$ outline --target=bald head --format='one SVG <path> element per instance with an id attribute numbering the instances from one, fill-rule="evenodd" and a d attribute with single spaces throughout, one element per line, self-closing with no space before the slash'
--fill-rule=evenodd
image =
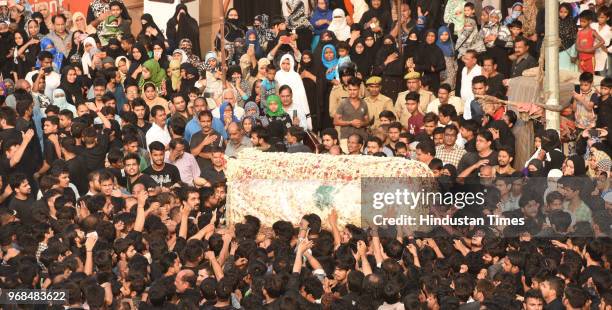
<path id="1" fill-rule="evenodd" d="M 241 126 L 237 123 L 233 122 L 228 125 L 227 133 L 228 131 L 229 139 L 234 143 L 240 143 L 243 137 L 242 132 Z"/>
<path id="2" fill-rule="evenodd" d="M 31 87 L 30 83 L 24 79 L 20 79 L 16 81 L 15 86 L 16 89 L 22 89 L 28 91 L 30 91 Z"/>
<path id="3" fill-rule="evenodd" d="M 197 278 L 195 274 L 192 270 L 188 269 L 184 269 L 184 270 L 179 271 L 175 279 L 175 285 L 177 293 L 182 293 L 186 291 L 187 289 L 195 287 Z"/>

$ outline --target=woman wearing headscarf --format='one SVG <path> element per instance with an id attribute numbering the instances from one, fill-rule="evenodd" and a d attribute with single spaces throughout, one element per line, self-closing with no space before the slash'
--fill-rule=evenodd
<path id="1" fill-rule="evenodd" d="M 317 0 L 316 6 L 310 19 L 310 23 L 314 29 L 314 36 L 311 45 L 311 50 L 315 50 L 319 42 L 322 33 L 327 30 L 328 27 L 332 20 L 332 11 L 329 7 L 329 0 Z"/>
<path id="2" fill-rule="evenodd" d="M 254 122 L 252 125 L 253 127 L 259 123 L 263 126 L 267 126 L 267 118 L 261 115 L 262 111 L 257 103 L 252 101 L 248 101 L 244 106 L 245 114 L 243 118 L 243 121 L 248 118 L 251 118 Z"/>
<path id="3" fill-rule="evenodd" d="M 463 27 L 464 21 L 464 9 L 466 2 L 465 0 L 448 0 L 448 1 L 445 7 L 443 22 L 450 26 L 452 24 L 453 31 L 452 35 L 458 35 Z"/>
<path id="4" fill-rule="evenodd" d="M 36 57 L 40 51 L 40 47 L 38 39 L 29 39 L 25 30 L 19 30 L 14 33 L 13 37 L 14 47 L 14 54 L 13 61 L 16 65 L 16 73 L 19 78 L 24 78 L 26 74 L 32 70 L 36 63 Z"/>
<path id="5" fill-rule="evenodd" d="M 306 121 L 306 124 L 301 124 L 309 130 L 312 130 L 312 122 L 310 116 L 310 112 L 308 100 L 304 86 L 304 85 L 300 76 L 295 70 L 295 60 L 291 55 L 286 54 L 280 58 L 280 70 L 277 71 L 275 78 L 278 83 L 278 86 L 288 85 L 292 91 L 292 104 L 298 112 L 298 115 L 302 121 Z"/>
<path id="6" fill-rule="evenodd" d="M 31 16 L 31 19 L 36 21 L 39 28 L 39 33 L 44 36 L 45 35 L 49 34 L 49 27 L 48 29 L 46 22 L 45 24 L 45 19 L 41 13 L 39 12 L 33 12 Z M 41 2 L 42 5 L 45 2 Z M 32 33 L 28 33 L 31 35 L 32 37 Z M 30 22 L 28 21 L 28 26 Z"/>
<path id="7" fill-rule="evenodd" d="M 126 85 L 124 83 L 127 77 L 128 71 L 129 73 L 130 64 L 131 64 L 129 59 L 125 56 L 120 56 L 115 59 L 115 66 L 117 69 L 121 77 L 121 85 Z"/>
<path id="8" fill-rule="evenodd" d="M 302 58 L 299 67 L 298 72 L 302 78 L 302 81 L 307 95 L 314 132 L 322 128 L 326 128 L 321 125 L 324 117 L 321 115 L 321 111 L 328 111 L 324 104 L 325 100 L 322 101 L 318 98 L 322 98 L 320 95 L 323 87 L 322 82 L 321 73 L 316 70 L 316 66 L 314 66 L 314 55 L 309 51 L 307 50 L 302 53 Z"/>
<path id="9" fill-rule="evenodd" d="M 351 2 L 353 6 L 353 10 L 352 19 L 354 23 L 356 23 L 360 21 L 362 17 L 369 9 L 369 7 L 365 0 L 351 0 Z"/>
<path id="10" fill-rule="evenodd" d="M 80 31 L 83 33 L 92 34 L 96 33 L 96 31 L 95 27 L 91 26 L 92 25 L 87 24 L 85 15 L 82 13 L 77 11 L 73 13 L 72 18 L 72 27 L 70 31 L 72 32 L 76 31 Z"/>
<path id="11" fill-rule="evenodd" d="M 67 101 L 67 98 L 65 93 L 63 89 L 62 88 L 58 88 L 53 91 L 53 105 L 57 106 L 61 112 L 63 110 L 68 110 L 72 112 L 75 117 L 77 113 L 75 106 Z"/>
<path id="12" fill-rule="evenodd" d="M 462 58 L 466 51 L 471 50 L 475 50 L 478 54 L 485 52 L 486 48 L 484 44 L 484 41 L 477 28 L 477 25 L 475 20 L 471 18 L 467 18 L 464 22 L 464 26 L 462 31 L 459 35 L 456 42 L 455 49 L 457 53 L 458 58 Z M 459 70 L 463 68 L 460 66 Z"/>
<path id="13" fill-rule="evenodd" d="M 572 15 L 573 10 L 570 3 L 561 3 L 559 9 L 559 37 L 560 41 L 559 52 L 559 69 L 577 72 L 578 68 L 572 60 L 577 58 L 577 53 L 575 48 L 575 44 L 578 30 L 576 23 Z"/>
<path id="14" fill-rule="evenodd" d="M 140 32 L 137 36 L 137 41 L 145 45 L 149 46 L 152 42 L 159 41 L 164 42 L 166 41 L 162 31 L 160 29 L 156 24 L 153 19 L 153 18 L 150 14 L 146 13 L 141 16 L 141 22 L 142 28 Z"/>
<path id="15" fill-rule="evenodd" d="M 271 95 L 270 97 L 269 95 L 265 104 L 265 117 L 268 124 L 275 122 L 279 122 L 283 124 L 286 129 L 292 126 L 291 117 L 284 111 L 280 97 L 276 95 Z"/>
<path id="16" fill-rule="evenodd" d="M 423 74 L 423 77 L 428 77 L 430 82 L 430 89 L 434 94 L 437 93 L 440 83 L 440 72 L 446 69 L 445 57 L 440 48 L 436 45 L 437 33 L 435 30 L 431 29 L 426 31 L 424 37 L 424 42 L 421 43 L 414 59 L 415 66 L 415 70 Z"/>
<path id="17" fill-rule="evenodd" d="M 298 36 L 297 44 L 300 51 L 302 51 L 310 49 L 313 36 L 313 28 L 308 19 L 306 12 L 306 8 L 303 0 L 285 0 L 285 6 L 287 7 L 289 14 L 287 17 L 288 29 L 294 30 Z"/>
<path id="18" fill-rule="evenodd" d="M 321 58 L 325 71 L 325 76 L 327 81 L 333 81 L 339 79 L 338 72 L 338 61 L 337 54 L 336 50 L 334 46 L 330 44 L 323 46 Z"/>
<path id="19" fill-rule="evenodd" d="M 457 63 L 455 57 L 454 45 L 452 41 L 451 35 L 451 31 L 445 26 L 441 26 L 438 30 L 436 44 L 441 51 L 445 59 L 446 69 L 440 73 L 441 83 L 445 83 L 451 85 L 451 89 L 455 89 L 455 80 L 457 72 Z"/>
<path id="20" fill-rule="evenodd" d="M 389 33 L 391 29 L 392 24 L 392 20 L 391 15 L 389 10 L 383 7 L 381 0 L 375 0 L 370 2 L 370 9 L 365 13 L 363 15 L 359 22 L 363 27 L 365 29 L 370 29 L 375 32 Z"/>
<path id="21" fill-rule="evenodd" d="M 222 96 L 223 89 L 222 78 L 222 71 L 220 68 L 220 62 L 217 58 L 217 54 L 213 51 L 209 51 L 205 56 L 203 64 L 205 70 L 203 74 L 201 72 L 200 75 L 205 74 L 206 78 L 206 85 L 205 92 L 213 94 L 213 98 Z"/>
<path id="22" fill-rule="evenodd" d="M 187 62 L 180 65 L 181 78 L 180 83 L 180 93 L 186 95 L 192 87 L 194 87 L 196 82 L 199 80 L 200 76 L 197 68 Z"/>
<path id="23" fill-rule="evenodd" d="M 488 55 L 494 58 L 497 65 L 497 71 L 506 76 L 510 76 L 510 62 L 508 55 L 511 51 L 513 47 L 513 43 L 511 34 L 508 28 L 501 24 L 502 15 L 500 10 L 494 9 L 489 14 L 489 20 L 487 24 L 483 25 L 480 34 L 484 39 L 484 40 Z"/>
<path id="24" fill-rule="evenodd" d="M 351 60 L 357 67 L 357 71 L 360 76 L 361 80 L 367 80 L 371 73 L 372 68 L 374 63 L 374 59 L 375 53 L 373 49 L 366 46 L 364 38 L 358 38 L 352 46 L 350 54 Z"/>
<path id="25" fill-rule="evenodd" d="M 212 127 L 215 131 L 222 135 L 225 140 L 228 140 L 228 136 L 227 129 L 230 123 L 235 122 L 240 124 L 240 119 L 234 114 L 234 110 L 232 105 L 227 102 L 223 102 L 219 109 L 220 118 L 213 117 Z"/>
<path id="26" fill-rule="evenodd" d="M 332 16 L 332 20 L 327 29 L 328 30 L 333 32 L 339 41 L 345 41 L 349 39 L 351 35 L 351 29 L 347 22 L 345 14 L 342 9 L 334 9 Z"/>
<path id="27" fill-rule="evenodd" d="M 240 22 L 239 15 L 237 10 L 232 8 L 228 10 L 225 19 L 225 40 L 226 44 L 234 42 L 237 38 L 244 38 L 245 34 L 248 29 Z M 217 36 L 216 43 L 217 48 L 219 48 L 220 40 L 219 41 L 220 35 L 220 31 Z"/>
<path id="28" fill-rule="evenodd" d="M 586 176 L 587 169 L 586 171 L 585 160 L 579 155 L 575 154 L 568 157 L 564 162 L 562 167 L 562 171 L 564 176 L 572 176 L 581 177 Z"/>
<path id="29" fill-rule="evenodd" d="M 53 63 L 54 71 L 59 72 L 61 69 L 64 59 L 64 54 L 58 51 L 55 47 L 52 40 L 51 39 L 44 37 L 40 42 L 41 51 L 47 51 L 51 53 L 53 57 Z"/>
<path id="30" fill-rule="evenodd" d="M 610 156 L 608 155 L 603 151 L 599 150 L 595 150 L 595 151 L 591 153 L 588 162 L 588 166 L 587 175 L 592 178 L 597 177 L 598 175 L 598 164 L 599 164 L 604 161 L 610 161 Z"/>
<path id="31" fill-rule="evenodd" d="M 198 22 L 189 14 L 187 6 L 182 3 L 177 5 L 174 15 L 167 21 L 166 34 L 171 51 L 178 48 L 180 41 L 185 38 L 189 39 L 195 46 L 193 53 L 199 56 L 201 55 L 200 47 Z"/>
<path id="32" fill-rule="evenodd" d="M 144 93 L 144 83 L 152 83 L 156 88 L 158 94 L 164 94 L 165 90 L 165 86 L 164 82 L 166 78 L 166 72 L 162 69 L 157 61 L 153 59 L 148 59 L 142 66 L 142 73 L 138 85 L 141 90 L 141 93 Z"/>
<path id="33" fill-rule="evenodd" d="M 130 76 L 135 80 L 137 80 L 137 78 L 133 76 L 138 67 L 148 60 L 149 60 L 149 56 L 147 51 L 143 45 L 139 43 L 136 43 L 132 48 L 132 50 L 130 54 L 130 58 L 131 64 L 128 74 Z"/>
<path id="34" fill-rule="evenodd" d="M 246 32 L 246 44 L 248 49 L 252 48 L 256 59 L 260 59 L 265 56 L 264 51 L 261 47 L 260 43 L 257 36 L 257 32 L 255 30 L 251 29 Z"/>
<path id="35" fill-rule="evenodd" d="M 84 53 L 81 59 L 82 66 L 83 70 L 83 74 L 90 78 L 93 76 L 89 73 L 95 68 L 93 64 L 92 59 L 94 55 L 97 51 L 95 39 L 91 37 L 87 37 L 83 42 Z"/>
<path id="36" fill-rule="evenodd" d="M 394 102 L 396 101 L 398 93 L 402 91 L 405 84 L 403 80 L 404 62 L 397 48 L 395 40 L 392 36 L 388 35 L 384 38 L 382 47 L 377 52 L 374 72 L 374 75 L 378 75 L 382 77 L 382 85 L 381 93 L 389 98 Z"/>
<path id="37" fill-rule="evenodd" d="M 169 78 L 166 81 L 166 88 L 169 94 L 174 94 L 180 92 L 181 80 L 181 64 L 180 60 L 176 59 L 169 60 L 169 65 L 167 70 L 167 74 Z"/>
<path id="38" fill-rule="evenodd" d="M 62 76 L 59 88 L 63 90 L 67 102 L 75 106 L 86 101 L 83 91 L 83 86 L 80 80 L 77 75 L 76 69 L 72 66 L 66 66 L 62 71 Z"/>
<path id="39" fill-rule="evenodd" d="M 159 64 L 161 68 L 166 69 L 168 68 L 169 64 L 169 59 L 165 52 L 164 43 L 162 42 L 154 42 L 152 48 L 153 54 L 152 59 L 155 59 Z"/>
<path id="40" fill-rule="evenodd" d="M 196 67 L 202 74 L 204 71 L 204 65 L 201 60 L 200 56 L 194 54 L 192 49 L 193 45 L 190 39 L 184 38 L 179 43 L 179 49 L 183 50 L 185 53 L 187 57 L 187 62 L 191 63 L 194 67 Z"/>

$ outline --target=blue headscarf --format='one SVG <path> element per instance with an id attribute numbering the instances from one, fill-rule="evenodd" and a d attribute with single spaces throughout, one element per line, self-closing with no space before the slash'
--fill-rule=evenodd
<path id="1" fill-rule="evenodd" d="M 258 59 L 263 57 L 263 51 L 260 44 L 257 34 L 256 30 L 251 29 L 246 32 L 246 37 L 245 35 L 246 40 L 246 44 L 247 48 L 248 48 L 250 44 L 254 44 L 255 54 Z M 252 34 L 256 35 L 255 36 L 255 40 L 249 40 L 249 36 Z"/>
<path id="2" fill-rule="evenodd" d="M 53 56 L 53 63 L 54 69 L 57 73 L 61 69 L 63 60 L 64 58 L 64 54 L 58 51 L 55 46 L 52 40 L 46 37 L 41 39 L 40 43 L 41 51 L 46 51 L 50 52 Z M 37 60 L 37 67 L 40 67 L 40 64 Z"/>
<path id="3" fill-rule="evenodd" d="M 228 140 L 228 134 L 226 130 L 225 131 L 225 126 L 224 113 L 230 104 L 229 102 L 223 102 L 220 107 L 219 110 L 219 118 L 215 118 L 213 119 L 212 128 L 217 132 L 222 135 L 224 139 Z M 240 121 L 235 115 L 232 109 L 232 122 L 236 122 L 239 123 Z"/>
<path id="4" fill-rule="evenodd" d="M 332 80 L 336 78 L 337 76 L 337 70 L 336 66 L 338 65 L 338 61 L 337 54 L 335 47 L 331 44 L 328 44 L 323 47 L 321 56 L 322 62 L 324 66 L 328 71 L 326 74 L 326 79 L 328 80 Z M 334 59 L 330 61 L 326 60 L 325 57 L 325 52 L 328 48 L 331 49 L 334 55 Z"/>
<path id="5" fill-rule="evenodd" d="M 454 49 L 451 36 L 450 35 L 451 33 L 447 26 L 442 26 L 438 29 L 437 36 L 436 45 L 440 48 L 443 53 L 445 57 L 450 57 L 454 56 Z M 445 32 L 449 34 L 449 38 L 446 42 L 442 42 L 440 39 L 441 35 Z"/>
<path id="6" fill-rule="evenodd" d="M 326 9 L 322 10 L 316 5 L 314 9 L 311 17 L 310 22 L 314 29 L 314 34 L 319 35 L 327 29 L 329 25 L 329 23 L 318 26 L 317 27 L 316 22 L 320 20 L 325 19 L 331 22 L 333 18 L 333 12 L 330 8 L 329 4 L 329 0 L 325 0 L 326 4 Z"/>

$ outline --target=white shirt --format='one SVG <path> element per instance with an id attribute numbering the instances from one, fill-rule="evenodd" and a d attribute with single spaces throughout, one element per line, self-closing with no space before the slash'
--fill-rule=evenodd
<path id="1" fill-rule="evenodd" d="M 61 75 L 54 71 L 45 76 L 45 89 L 44 93 L 53 103 L 53 91 L 60 86 L 61 80 Z M 32 77 L 40 71 L 36 70 L 30 72 L 26 74 L 25 80 L 33 86 Z"/>
<path id="2" fill-rule="evenodd" d="M 612 30 L 610 26 L 606 24 L 601 30 L 598 23 L 591 23 L 591 28 L 595 30 L 602 38 L 604 41 L 604 47 L 607 48 L 612 38 Z M 598 48 L 595 53 L 595 71 L 601 71 L 605 70 L 608 57 L 608 52 Z"/>
<path id="3" fill-rule="evenodd" d="M 288 114 L 292 121 L 293 121 L 293 111 L 297 111 L 297 116 L 300 122 L 299 126 L 303 128 L 305 130 L 311 130 L 312 128 L 311 122 L 308 121 L 308 119 L 304 113 L 299 109 L 294 106 L 297 106 L 293 104 L 289 107 L 284 107 L 283 105 L 283 108 L 287 114 Z"/>
<path id="4" fill-rule="evenodd" d="M 234 110 L 234 116 L 241 120 L 243 117 L 245 113 L 245 109 L 237 105 L 232 105 Z M 211 111 L 213 112 L 211 112 L 214 118 L 216 118 L 221 119 L 220 112 L 220 107 L 216 107 L 216 108 Z"/>
<path id="5" fill-rule="evenodd" d="M 168 130 L 168 126 L 167 125 L 163 128 L 159 126 L 155 123 L 153 123 L 151 127 L 147 132 L 145 137 L 147 145 L 147 150 L 151 142 L 157 141 L 161 142 L 163 145 L 167 146 L 171 140 L 171 137 Z"/>
<path id="6" fill-rule="evenodd" d="M 480 66 L 476 64 L 474 68 L 468 73 L 468 68 L 464 67 L 461 74 L 461 98 L 464 102 L 464 108 L 463 115 L 464 119 L 468 120 L 472 118 L 471 114 L 470 105 L 471 101 L 474 99 L 474 95 L 472 91 L 472 82 L 473 78 L 477 76 L 482 75 L 482 71 Z"/>

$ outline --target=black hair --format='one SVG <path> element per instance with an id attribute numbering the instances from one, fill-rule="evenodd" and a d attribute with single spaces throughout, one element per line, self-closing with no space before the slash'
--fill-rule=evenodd
<path id="1" fill-rule="evenodd" d="M 124 156 L 123 161 L 124 165 L 128 160 L 136 160 L 137 164 L 140 165 L 140 160 L 141 160 L 139 155 L 135 153 L 129 153 Z"/>
<path id="2" fill-rule="evenodd" d="M 482 84 L 485 86 L 487 86 L 487 78 L 485 76 L 481 75 L 474 77 L 472 81 L 472 85 L 481 83 Z"/>
<path id="3" fill-rule="evenodd" d="M 593 83 L 594 77 L 593 73 L 589 72 L 584 72 L 580 74 L 579 79 L 580 82 L 584 82 Z"/>
<path id="4" fill-rule="evenodd" d="M 41 51 L 38 56 L 38 60 L 42 62 L 43 60 L 48 59 L 54 59 L 53 54 L 52 54 L 48 51 Z"/>
<path id="5" fill-rule="evenodd" d="M 420 150 L 422 153 L 429 154 L 433 157 L 437 156 L 436 155 L 436 152 L 435 145 L 433 141 L 429 139 L 421 141 L 417 144 L 416 149 Z"/>
<path id="6" fill-rule="evenodd" d="M 331 137 L 334 140 L 338 140 L 338 133 L 335 128 L 325 128 L 327 129 L 323 129 L 321 133 L 321 136 L 327 135 Z"/>
<path id="7" fill-rule="evenodd" d="M 165 147 L 162 142 L 157 141 L 153 141 L 153 142 L 149 144 L 149 149 L 151 153 L 154 151 L 165 151 Z"/>
<path id="8" fill-rule="evenodd" d="M 420 100 L 420 94 L 416 92 L 408 92 L 410 93 L 406 94 L 405 99 L 407 101 L 414 101 L 418 103 Z"/>

